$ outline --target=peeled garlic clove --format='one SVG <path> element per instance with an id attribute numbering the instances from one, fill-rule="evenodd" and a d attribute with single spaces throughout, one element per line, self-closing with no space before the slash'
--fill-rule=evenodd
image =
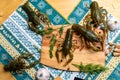
<path id="1" fill-rule="evenodd" d="M 120 56 L 120 53 L 115 52 L 114 51 L 113 56 L 116 57 Z"/>
<path id="2" fill-rule="evenodd" d="M 36 80 L 49 80 L 50 76 L 50 73 L 48 72 L 49 71 L 44 68 L 41 68 L 37 71 L 36 76 Z"/>
<path id="3" fill-rule="evenodd" d="M 114 46 L 114 43 L 112 42 L 107 43 L 111 46 Z"/>
<path id="4" fill-rule="evenodd" d="M 120 49 L 116 48 L 115 47 L 114 52 L 116 52 L 120 53 Z"/>
<path id="5" fill-rule="evenodd" d="M 120 50 L 120 44 L 116 44 L 115 47 L 115 48 L 119 48 Z"/>
<path id="6" fill-rule="evenodd" d="M 116 19 L 118 18 L 113 17 L 109 19 L 108 22 L 109 30 L 113 31 L 118 29 L 120 26 L 120 20 Z"/>

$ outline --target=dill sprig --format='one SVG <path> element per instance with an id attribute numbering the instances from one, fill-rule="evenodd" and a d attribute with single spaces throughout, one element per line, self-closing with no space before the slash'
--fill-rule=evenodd
<path id="1" fill-rule="evenodd" d="M 43 36 L 43 35 L 52 33 L 54 31 L 58 29 L 59 29 L 59 34 L 62 35 L 63 31 L 63 27 L 62 27 L 55 29 L 54 29 L 50 27 L 49 27 L 46 29 L 39 30 L 39 34 Z"/>
<path id="2" fill-rule="evenodd" d="M 104 71 L 108 69 L 108 68 L 105 67 L 100 65 L 95 65 L 91 63 L 86 65 L 84 65 L 81 63 L 79 64 L 71 64 L 80 70 L 82 72 L 92 74 L 99 73 Z"/>
<path id="3" fill-rule="evenodd" d="M 53 32 L 54 30 L 54 29 L 50 27 L 45 30 L 44 29 L 40 30 L 39 29 L 39 34 L 43 36 L 46 34 L 49 34 Z"/>
<path id="4" fill-rule="evenodd" d="M 55 45 L 57 41 L 56 36 L 58 36 L 58 34 L 60 35 L 60 38 L 63 33 L 64 28 L 63 30 L 64 26 L 61 27 L 56 29 L 53 30 L 55 30 L 59 29 L 59 33 L 57 33 L 56 35 L 52 35 L 50 42 L 50 47 L 49 45 L 50 50 L 49 48 L 50 58 L 52 58 L 53 56 L 52 52 Z"/>
<path id="5" fill-rule="evenodd" d="M 63 35 L 64 26 L 62 26 L 59 28 L 59 33 L 61 38 L 62 33 Z"/>
<path id="6" fill-rule="evenodd" d="M 49 50 L 50 56 L 51 59 L 53 56 L 52 52 L 55 45 L 57 41 L 56 36 L 57 35 L 52 35 L 50 42 L 50 47 L 49 45 L 50 48 Z"/>

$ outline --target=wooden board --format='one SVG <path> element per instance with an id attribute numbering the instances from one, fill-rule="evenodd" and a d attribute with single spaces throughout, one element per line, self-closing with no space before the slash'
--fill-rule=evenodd
<path id="1" fill-rule="evenodd" d="M 56 45 L 54 48 L 53 52 L 53 56 L 52 60 L 49 56 L 49 45 L 50 39 L 46 38 L 46 36 L 44 36 L 42 42 L 42 52 L 40 62 L 41 63 L 47 66 L 51 66 L 50 67 L 64 70 L 68 70 L 68 67 L 70 71 L 79 71 L 77 68 L 70 64 L 76 63 L 74 64 L 80 64 L 82 62 L 84 64 L 92 63 L 95 64 L 99 64 L 103 66 L 104 66 L 105 59 L 105 55 L 103 51 L 99 51 L 97 52 L 87 48 L 86 47 L 84 48 L 80 51 L 80 48 L 75 49 L 72 54 L 74 55 L 73 59 L 71 63 L 65 67 L 63 65 L 65 64 L 66 60 L 64 59 L 62 63 L 59 64 L 57 61 L 56 56 L 55 58 L 55 54 L 57 47 Z M 64 37 L 64 36 L 66 33 L 67 28 L 71 28 L 69 27 L 71 26 L 67 27 L 64 29 L 63 37 L 62 35 L 63 39 Z M 81 45 L 81 42 L 76 43 L 79 45 Z M 60 38 L 57 38 L 57 40 L 60 40 Z M 57 31 L 53 33 L 54 35 Z M 74 34 L 73 37 L 75 37 Z M 68 55 L 67 58 L 68 60 Z M 79 37 L 78 39 L 80 39 Z"/>
<path id="2" fill-rule="evenodd" d="M 9 72 L 5 72 L 3 68 L 4 67 L 0 62 L 0 80 L 16 80 L 13 75 Z"/>

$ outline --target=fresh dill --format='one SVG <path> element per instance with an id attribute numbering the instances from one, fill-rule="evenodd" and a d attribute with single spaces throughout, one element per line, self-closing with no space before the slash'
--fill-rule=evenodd
<path id="1" fill-rule="evenodd" d="M 50 42 L 50 47 L 49 45 L 50 48 L 49 50 L 50 56 L 51 59 L 53 56 L 52 52 L 55 45 L 57 41 L 56 36 L 58 36 L 58 34 L 60 35 L 60 38 L 62 34 L 64 29 L 63 30 L 64 26 L 61 27 L 56 29 L 52 29 L 52 30 L 56 30 L 59 29 L 59 33 L 57 33 L 56 35 L 52 35 Z"/>
<path id="2" fill-rule="evenodd" d="M 100 65 L 95 65 L 91 63 L 86 65 L 84 65 L 81 63 L 79 64 L 71 64 L 80 70 L 82 72 L 92 74 L 99 73 L 104 71 L 108 69 L 108 68 L 105 67 Z"/>
<path id="3" fill-rule="evenodd" d="M 54 57 L 53 56 L 52 52 L 55 45 L 57 41 L 56 36 L 57 35 L 52 35 L 50 42 L 50 47 L 49 45 L 50 49 L 49 50 L 50 54 L 50 58 Z"/>
<path id="4" fill-rule="evenodd" d="M 65 26 L 63 26 L 59 28 L 59 32 L 60 36 L 60 38 L 63 33 L 64 27 Z"/>
<path id="5" fill-rule="evenodd" d="M 49 34 L 53 32 L 54 30 L 54 29 L 49 27 L 49 29 L 48 27 L 45 31 L 44 29 L 40 30 L 39 29 L 39 34 L 43 36 L 46 34 Z"/>

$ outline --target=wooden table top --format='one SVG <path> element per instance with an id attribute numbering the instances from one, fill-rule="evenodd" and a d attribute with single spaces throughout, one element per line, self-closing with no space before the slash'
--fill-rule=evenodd
<path id="1" fill-rule="evenodd" d="M 14 10 L 24 1 L 22 0 L 0 0 L 0 24 L 2 24 Z"/>
<path id="2" fill-rule="evenodd" d="M 0 0 L 0 24 L 2 24 L 10 15 L 24 0 Z M 106 9 L 108 9 L 106 10 L 114 16 L 120 19 L 120 13 L 119 15 L 120 11 L 119 9 L 120 5 L 119 2 L 120 4 L 120 0 L 94 0 L 97 1 L 100 5 L 101 6 L 102 6 Z M 12 75 L 8 73 L 8 76 L 5 77 L 7 78 L 3 80 L 10 80 L 9 77 Z M 0 64 L 0 72 L 3 71 L 3 66 L 4 65 Z M 57 1 L 54 3 L 52 4 L 55 4 L 57 3 Z M 16 80 L 14 78 L 12 79 L 11 80 Z M 59 0 L 58 1 L 59 3 Z"/>

